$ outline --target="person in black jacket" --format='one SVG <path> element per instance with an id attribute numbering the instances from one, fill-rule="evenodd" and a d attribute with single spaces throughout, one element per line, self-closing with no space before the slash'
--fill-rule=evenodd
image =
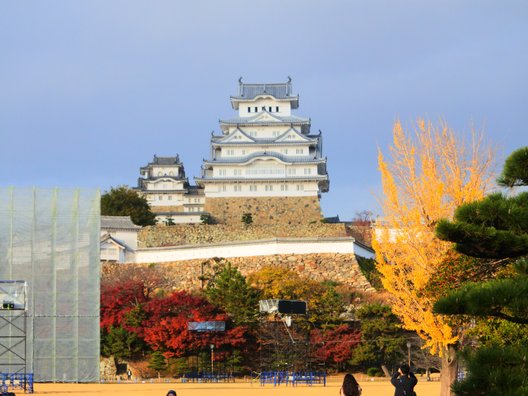
<path id="1" fill-rule="evenodd" d="M 395 396 L 415 396 L 414 388 L 417 383 L 417 379 L 414 374 L 410 371 L 410 367 L 406 364 L 404 364 L 399 367 L 397 374 L 396 372 L 391 379 L 391 383 L 395 388 Z"/>

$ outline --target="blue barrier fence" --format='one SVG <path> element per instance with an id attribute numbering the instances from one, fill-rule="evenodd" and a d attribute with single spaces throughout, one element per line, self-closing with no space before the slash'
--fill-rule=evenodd
<path id="1" fill-rule="evenodd" d="M 295 386 L 299 384 L 313 385 L 318 384 L 322 384 L 326 387 L 326 372 L 296 372 L 274 371 L 260 373 L 260 382 L 261 386 L 268 384 L 272 384 L 276 386 L 283 384 Z"/>
<path id="2" fill-rule="evenodd" d="M 235 378 L 231 374 L 223 373 L 213 373 L 215 374 L 200 372 L 195 372 L 184 375 L 181 379 L 182 382 L 235 382 Z"/>
<path id="3" fill-rule="evenodd" d="M 0 373 L 1 389 L 3 393 L 8 392 L 13 389 L 22 389 L 26 393 L 34 393 L 34 378 L 33 373 Z"/>

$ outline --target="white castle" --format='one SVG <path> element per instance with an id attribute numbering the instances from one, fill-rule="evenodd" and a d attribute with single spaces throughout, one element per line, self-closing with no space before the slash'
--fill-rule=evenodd
<path id="1" fill-rule="evenodd" d="M 220 121 L 221 135 L 211 134 L 211 157 L 203 162 L 201 176 L 195 178 L 196 186 L 190 186 L 179 157 L 154 157 L 154 161 L 140 169 L 141 174 L 137 189 L 148 201 L 159 220 L 164 221 L 169 217 L 176 223 L 188 223 L 199 222 L 202 214 L 208 213 L 221 222 L 229 222 L 229 211 L 272 211 L 278 205 L 285 205 L 290 212 L 301 205 L 304 209 L 299 212 L 306 219 L 317 219 L 321 217 L 319 202 L 320 194 L 329 190 L 329 180 L 326 168 L 326 158 L 322 156 L 322 136 L 320 130 L 317 135 L 310 132 L 310 119 L 291 114 L 299 105 L 299 96 L 292 94 L 291 79 L 284 83 L 260 84 L 248 84 L 239 79 L 239 91 L 237 96 L 231 96 L 231 106 L 239 113 L 233 118 Z M 270 219 L 277 220 L 276 216 L 270 215 Z"/>

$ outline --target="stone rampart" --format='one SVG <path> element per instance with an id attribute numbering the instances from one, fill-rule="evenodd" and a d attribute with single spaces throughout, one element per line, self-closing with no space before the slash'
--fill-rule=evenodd
<path id="1" fill-rule="evenodd" d="M 319 281 L 331 280 L 347 285 L 359 290 L 370 291 L 375 291 L 362 273 L 354 254 L 343 254 L 325 253 L 323 254 L 281 255 L 250 257 L 238 257 L 228 259 L 242 274 L 246 276 L 266 266 L 271 266 L 287 268 L 293 270 L 302 276 Z M 197 259 L 193 260 L 163 263 L 135 264 L 118 264 L 104 263 L 102 272 L 104 277 L 113 277 L 117 271 L 132 271 L 136 268 L 147 267 L 151 270 L 157 272 L 166 283 L 166 287 L 182 290 L 191 290 L 200 288 L 202 284 L 201 279 L 206 278 L 212 274 L 213 260 L 205 260 Z"/>
<path id="2" fill-rule="evenodd" d="M 213 219 L 218 223 L 223 224 L 235 224 L 240 223 L 242 214 L 247 213 L 251 213 L 255 224 L 262 225 L 268 224 L 272 225 L 278 222 L 289 224 L 305 224 L 311 222 L 320 222 L 322 215 L 319 199 L 317 196 L 302 197 L 266 197 L 214 198 L 207 197 L 204 210 L 212 215 Z"/>
<path id="3" fill-rule="evenodd" d="M 151 206 L 151 211 L 154 213 L 179 212 L 183 212 L 183 206 L 181 205 L 177 205 L 179 206 Z"/>
<path id="4" fill-rule="evenodd" d="M 145 227 L 138 232 L 138 247 L 142 248 L 151 247 L 194 245 L 239 241 L 253 241 L 265 239 L 286 237 L 291 238 L 314 238 L 337 237 L 347 237 L 344 224 L 325 224 L 318 221 L 311 224 L 297 224 L 277 223 L 270 225 L 245 225 L 240 222 L 233 224 L 216 224 L 212 225 L 200 224 L 178 224 L 170 226 L 153 226 Z"/>

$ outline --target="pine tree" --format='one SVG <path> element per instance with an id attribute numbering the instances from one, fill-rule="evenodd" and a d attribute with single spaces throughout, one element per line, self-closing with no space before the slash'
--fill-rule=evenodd
<path id="1" fill-rule="evenodd" d="M 392 312 L 389 306 L 378 303 L 372 303 L 360 307 L 356 312 L 356 317 L 361 323 L 361 344 L 353 351 L 352 363 L 369 367 L 375 367 L 380 368 L 383 366 L 394 367 L 406 357 L 402 353 L 405 349 L 406 339 L 399 320 Z"/>
<path id="2" fill-rule="evenodd" d="M 467 283 L 457 290 L 438 300 L 434 306 L 434 312 L 450 315 L 468 315 L 483 318 L 498 318 L 518 324 L 528 325 L 528 246 L 528 192 L 523 192 L 515 196 L 509 196 L 499 193 L 490 195 L 478 201 L 460 207 L 455 211 L 454 221 L 444 220 L 437 225 L 437 235 L 444 240 L 454 242 L 457 251 L 473 257 L 501 260 L 505 265 L 513 268 L 509 276 L 476 283 Z M 468 377 L 453 386 L 456 395 L 486 395 L 490 394 L 513 395 L 528 395 L 528 348 L 527 344 L 511 346 L 493 344 L 479 348 L 475 351 L 467 350 L 464 355 L 467 362 Z M 528 185 L 528 146 L 514 152 L 506 161 L 506 166 L 498 180 L 501 185 L 510 187 Z"/>
<path id="3" fill-rule="evenodd" d="M 153 352 L 150 358 L 148 367 L 156 371 L 159 378 L 161 372 L 167 369 L 168 365 L 167 366 L 167 361 L 165 357 L 162 352 L 158 350 Z"/>
<path id="4" fill-rule="evenodd" d="M 213 304 L 223 309 L 232 319 L 235 324 L 240 325 L 252 325 L 256 324 L 258 316 L 258 292 L 247 284 L 245 277 L 237 269 L 228 262 L 224 266 L 219 267 L 205 290 L 205 294 L 208 300 Z"/>

